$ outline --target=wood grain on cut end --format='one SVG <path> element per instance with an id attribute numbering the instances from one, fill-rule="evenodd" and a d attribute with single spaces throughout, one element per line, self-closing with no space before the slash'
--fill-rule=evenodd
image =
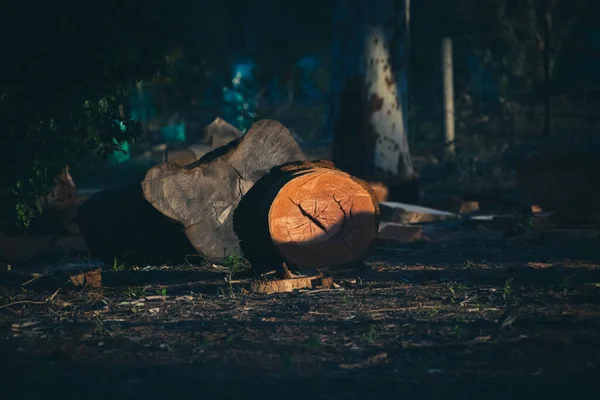
<path id="1" fill-rule="evenodd" d="M 250 288 L 252 292 L 259 293 L 268 294 L 290 292 L 299 289 L 310 289 L 315 288 L 330 289 L 333 285 L 333 279 L 329 277 L 326 278 L 319 275 L 320 276 L 298 277 L 287 279 L 256 281 L 251 284 Z"/>
<path id="2" fill-rule="evenodd" d="M 247 194 L 236 211 L 234 227 L 240 239 L 244 254 L 258 270 L 271 268 L 282 262 L 304 269 L 335 267 L 359 262 L 364 256 L 376 237 L 379 223 L 379 210 L 375 196 L 368 184 L 324 162 L 300 162 L 276 167 Z"/>
<path id="3" fill-rule="evenodd" d="M 321 168 L 317 168 L 296 177 L 284 185 L 271 205 L 269 215 L 269 229 L 273 242 L 286 259 L 299 266 L 318 268 L 341 262 L 354 260 L 364 252 L 376 235 L 375 226 L 375 207 L 370 193 L 343 171 Z"/>

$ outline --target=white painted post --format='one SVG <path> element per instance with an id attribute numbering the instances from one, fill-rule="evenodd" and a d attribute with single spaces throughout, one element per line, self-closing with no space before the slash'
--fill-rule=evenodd
<path id="1" fill-rule="evenodd" d="M 453 159 L 455 155 L 455 120 L 454 95 L 453 72 L 452 38 L 443 38 L 441 45 L 441 52 L 443 75 L 444 113 L 445 153 L 446 161 L 449 161 Z"/>

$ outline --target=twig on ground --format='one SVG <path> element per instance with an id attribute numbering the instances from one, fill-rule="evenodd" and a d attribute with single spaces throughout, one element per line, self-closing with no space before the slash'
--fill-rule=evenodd
<path id="1" fill-rule="evenodd" d="M 373 313 L 395 312 L 398 311 L 414 311 L 424 309 L 433 309 L 438 308 L 440 307 L 436 305 L 434 306 L 430 306 L 424 305 L 426 306 L 411 307 L 393 308 L 389 308 L 370 310 L 366 310 L 366 312 Z"/>
<path id="2" fill-rule="evenodd" d="M 46 299 L 46 302 L 52 302 L 61 289 L 59 287 L 51 296 Z"/>
<path id="3" fill-rule="evenodd" d="M 313 294 L 322 292 L 326 292 L 336 290 L 338 289 L 332 289 L 328 288 L 326 289 L 320 289 L 310 290 L 310 289 L 305 292 L 308 294 Z"/>
<path id="4" fill-rule="evenodd" d="M 40 302 L 41 301 L 36 301 L 24 300 L 22 301 L 18 301 L 10 303 L 5 305 L 1 305 L 0 308 L 1 309 L 9 307 L 14 305 L 23 304 L 37 304 L 39 305 L 46 304 L 46 301 Z"/>
<path id="5" fill-rule="evenodd" d="M 47 273 L 45 272 L 42 274 L 38 274 L 31 279 L 23 283 L 21 286 L 25 286 L 34 282 L 47 275 Z"/>
<path id="6" fill-rule="evenodd" d="M 36 301 L 26 300 L 18 301 L 3 305 L 0 305 L 0 309 L 10 307 L 14 305 L 23 304 L 33 304 L 42 305 L 53 301 L 56 296 L 60 290 L 60 288 L 59 288 L 50 296 L 47 299 L 43 301 Z"/>

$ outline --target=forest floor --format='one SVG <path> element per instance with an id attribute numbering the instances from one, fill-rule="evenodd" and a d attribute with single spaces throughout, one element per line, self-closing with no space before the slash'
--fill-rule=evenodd
<path id="1" fill-rule="evenodd" d="M 361 268 L 334 275 L 338 288 L 299 291 L 269 295 L 250 293 L 226 282 L 227 272 L 212 266 L 166 266 L 134 270 L 117 264 L 103 266 L 101 288 L 69 286 L 65 270 L 46 263 L 3 268 L 0 278 L 0 375 L 2 399 L 70 398 L 338 398 L 556 398 L 576 397 L 598 393 L 597 379 L 600 375 L 600 256 L 598 240 L 532 237 L 528 239 L 477 240 L 473 238 L 449 242 L 419 242 L 376 248 Z M 498 331 L 500 317 L 509 308 L 515 310 L 516 322 Z M 61 260 L 61 266 L 74 265 L 72 260 Z"/>

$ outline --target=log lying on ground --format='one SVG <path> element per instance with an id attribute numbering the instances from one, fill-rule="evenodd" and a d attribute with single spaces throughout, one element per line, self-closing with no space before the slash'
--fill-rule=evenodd
<path id="1" fill-rule="evenodd" d="M 166 150 L 166 157 L 163 152 L 163 160 L 166 158 L 166 161 L 170 163 L 174 163 L 178 165 L 183 166 L 190 164 L 196 161 L 206 154 L 211 151 L 210 145 L 200 144 L 189 145 L 189 146 Z"/>
<path id="2" fill-rule="evenodd" d="M 244 135 L 236 128 L 221 118 L 217 117 L 208 125 L 204 128 L 202 142 L 209 145 L 212 150 L 227 144 L 233 140 L 238 139 Z"/>
<path id="3" fill-rule="evenodd" d="M 184 167 L 174 164 L 161 164 L 149 170 L 142 184 L 145 198 L 161 213 L 183 225 L 187 238 L 199 253 L 212 261 L 218 261 L 228 256 L 241 254 L 239 241 L 233 229 L 233 213 L 242 197 L 258 180 L 275 166 L 292 161 L 304 160 L 304 155 L 296 142 L 285 127 L 276 121 L 264 120 L 256 123 L 244 136 L 210 152 L 197 161 Z"/>
<path id="4" fill-rule="evenodd" d="M 148 156 L 158 157 L 169 163 L 174 163 L 183 166 L 190 164 L 198 160 L 211 151 L 226 145 L 232 141 L 238 139 L 244 135 L 237 128 L 218 117 L 204 128 L 202 136 L 192 143 L 182 144 L 168 144 L 164 143 L 153 147 Z"/>
<path id="5" fill-rule="evenodd" d="M 184 263 L 189 256 L 198 254 L 190 244 L 180 224 L 167 218 L 150 205 L 143 195 L 140 185 L 138 184 L 98 192 L 89 198 L 79 209 L 76 221 L 88 247 L 92 257 L 96 258 L 111 264 L 116 260 L 120 263 L 143 265 L 159 265 L 169 263 Z"/>
<path id="6" fill-rule="evenodd" d="M 375 195 L 367 183 L 333 167 L 331 163 L 322 161 L 289 163 L 275 168 L 261 179 L 243 198 L 234 214 L 234 228 L 239 238 L 244 255 L 258 273 L 278 268 L 282 263 L 301 269 L 322 269 L 339 267 L 361 262 L 377 235 L 379 222 L 379 209 Z"/>

